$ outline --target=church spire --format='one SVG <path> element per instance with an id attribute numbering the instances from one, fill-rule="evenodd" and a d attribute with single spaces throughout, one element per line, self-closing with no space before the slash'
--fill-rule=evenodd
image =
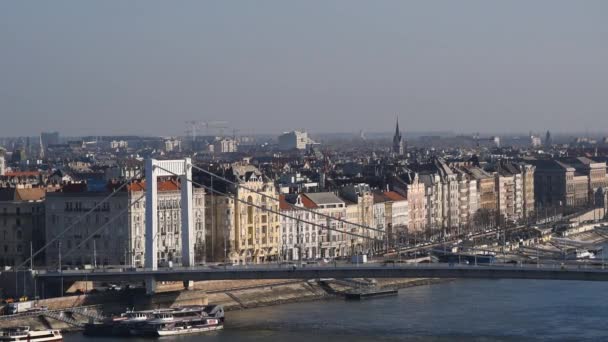
<path id="1" fill-rule="evenodd" d="M 396 119 L 396 123 L 395 136 L 400 136 L 399 124 L 398 117 L 397 115 Z"/>
<path id="2" fill-rule="evenodd" d="M 396 121 L 395 132 L 393 139 L 393 145 L 392 149 L 395 154 L 399 155 L 403 155 L 405 152 L 405 146 L 399 127 L 398 117 L 396 117 Z"/>

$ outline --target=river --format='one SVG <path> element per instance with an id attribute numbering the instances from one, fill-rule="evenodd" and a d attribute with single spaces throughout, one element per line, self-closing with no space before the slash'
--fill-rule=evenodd
<path id="1" fill-rule="evenodd" d="M 453 282 L 402 289 L 397 297 L 380 298 L 359 302 L 355 301 L 333 300 L 290 304 L 239 311 L 227 312 L 225 330 L 204 335 L 174 337 L 162 340 L 169 341 L 287 341 L 292 342 L 307 341 L 526 341 L 565 340 L 588 341 L 608 341 L 608 284 L 600 282 L 506 280 L 458 280 Z M 67 334 L 65 342 L 78 342 L 109 341 L 102 338 L 86 338 L 79 334 Z"/>

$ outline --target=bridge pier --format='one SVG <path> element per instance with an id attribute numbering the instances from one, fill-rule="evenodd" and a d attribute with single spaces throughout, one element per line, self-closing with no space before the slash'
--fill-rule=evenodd
<path id="1" fill-rule="evenodd" d="M 156 279 L 152 276 L 150 276 L 146 278 L 145 283 L 146 294 L 149 295 L 154 295 L 156 292 L 157 288 Z"/>

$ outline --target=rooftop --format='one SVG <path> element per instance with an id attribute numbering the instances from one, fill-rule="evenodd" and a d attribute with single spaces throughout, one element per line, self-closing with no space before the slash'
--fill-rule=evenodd
<path id="1" fill-rule="evenodd" d="M 345 203 L 344 201 L 333 193 L 331 192 L 321 192 L 317 193 L 309 193 L 303 194 L 303 197 L 307 197 L 310 201 L 316 205 L 332 204 Z"/>

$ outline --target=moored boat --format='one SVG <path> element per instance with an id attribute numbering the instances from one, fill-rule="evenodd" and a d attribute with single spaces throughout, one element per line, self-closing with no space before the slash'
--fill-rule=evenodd
<path id="1" fill-rule="evenodd" d="M 17 341 L 40 342 L 51 342 L 62 341 L 63 339 L 61 332 L 58 330 L 32 330 L 27 326 L 21 326 L 23 327 L 8 328 L 0 329 L 0 341 L 4 342 L 7 341 Z"/>
<path id="2" fill-rule="evenodd" d="M 153 318 L 155 314 L 163 310 L 146 310 L 144 311 L 128 311 L 117 317 L 109 318 L 99 323 L 89 323 L 84 325 L 84 334 L 88 336 L 129 336 L 131 329 L 141 323 Z"/>
<path id="3" fill-rule="evenodd" d="M 198 333 L 220 330 L 223 329 L 224 317 L 224 311 L 222 306 L 216 305 L 209 305 L 207 306 L 191 306 L 179 308 L 172 312 L 165 312 L 157 314 L 154 319 L 145 322 L 132 330 L 132 335 L 141 336 L 168 336 Z"/>
<path id="4" fill-rule="evenodd" d="M 214 305 L 207 305 L 205 306 L 195 305 L 193 306 L 185 306 L 174 308 L 143 311 L 132 311 L 122 314 L 121 316 L 106 320 L 100 323 L 90 323 L 85 325 L 84 334 L 90 336 L 165 336 L 197 333 L 223 329 L 224 311 L 222 306 Z"/>

